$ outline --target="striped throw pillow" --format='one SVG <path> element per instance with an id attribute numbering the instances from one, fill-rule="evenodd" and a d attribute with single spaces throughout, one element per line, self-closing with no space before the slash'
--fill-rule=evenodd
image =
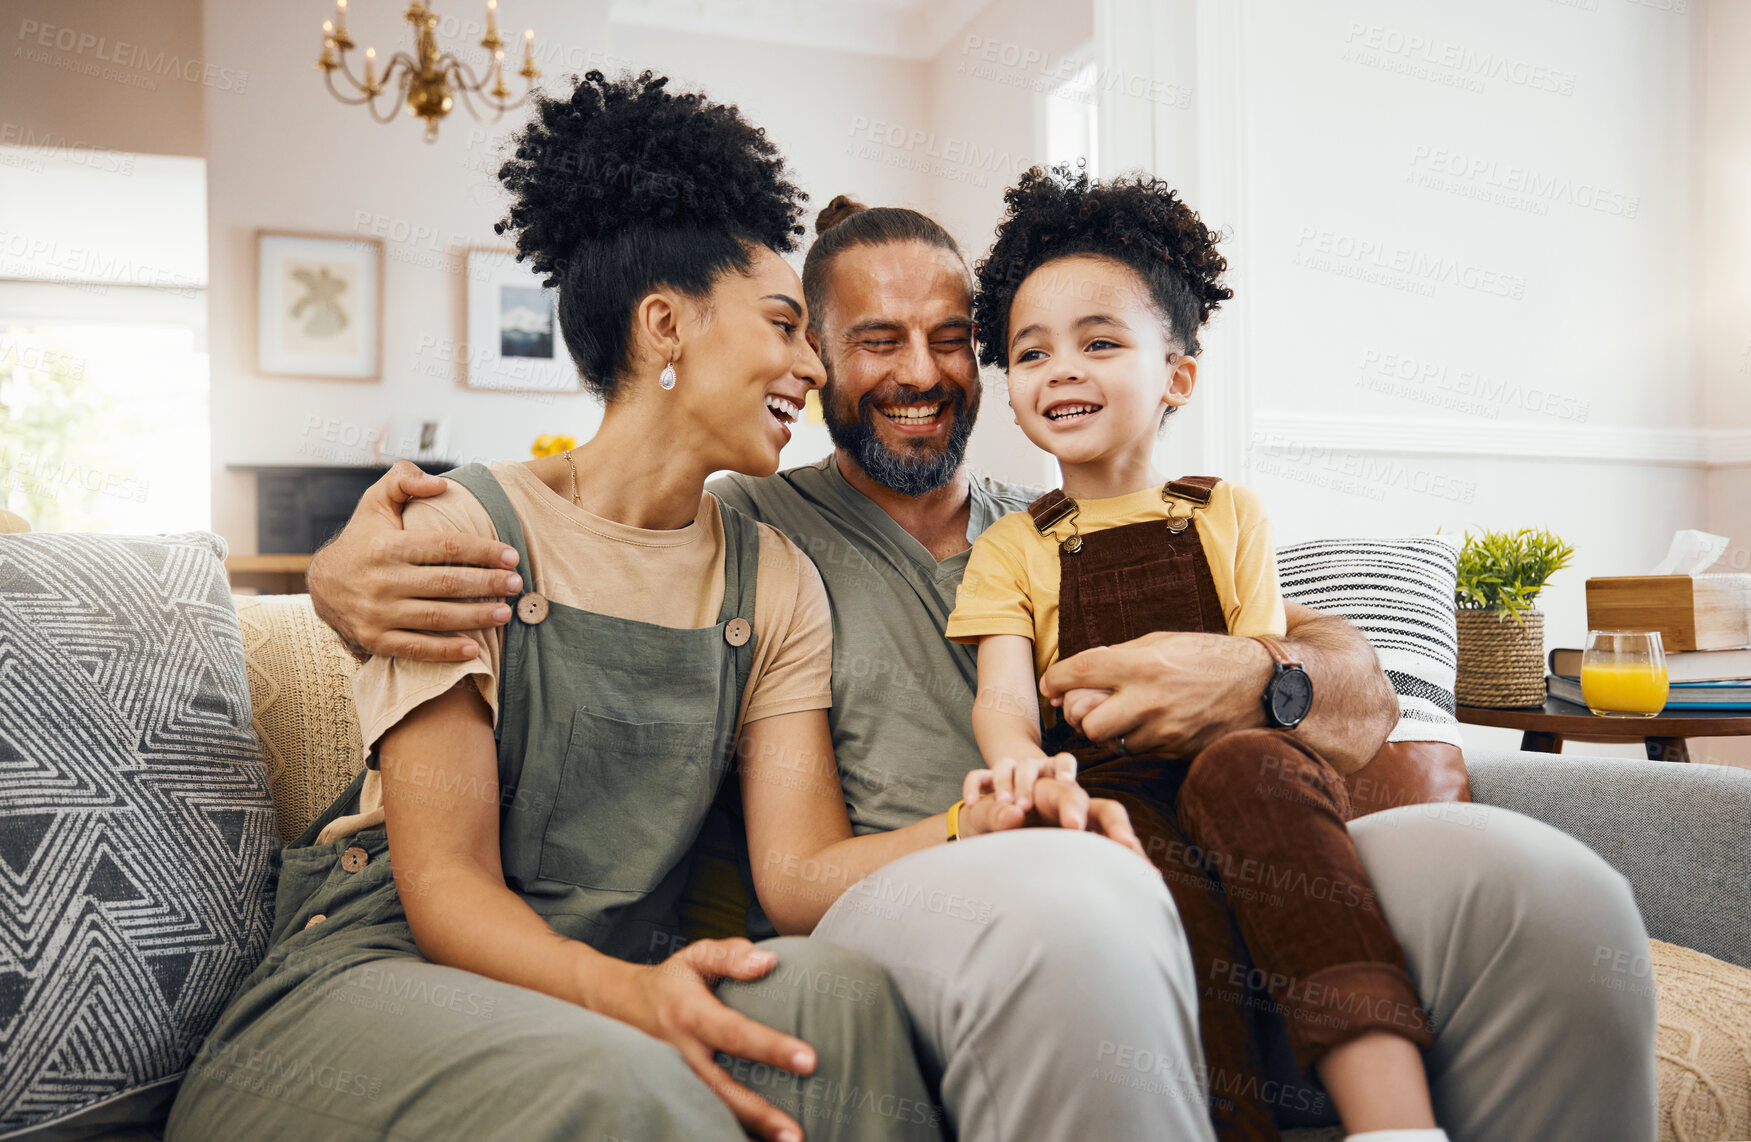
<path id="1" fill-rule="evenodd" d="M 1454 690 L 1457 659 L 1457 644 L 1454 608 L 1457 551 L 1453 545 L 1440 537 L 1425 538 L 1316 540 L 1292 545 L 1278 551 L 1278 571 L 1283 597 L 1326 613 L 1341 615 L 1357 625 L 1369 639 L 1399 697 L 1401 716 L 1388 741 L 1438 741 L 1457 746 L 1462 744 L 1455 714 Z"/>

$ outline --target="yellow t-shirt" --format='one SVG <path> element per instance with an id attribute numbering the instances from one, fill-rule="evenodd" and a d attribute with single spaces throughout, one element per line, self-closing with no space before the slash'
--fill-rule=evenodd
<path id="1" fill-rule="evenodd" d="M 717 501 L 707 492 L 692 525 L 656 532 L 599 517 L 555 494 L 522 463 L 500 462 L 490 464 L 523 528 L 528 560 L 517 568 L 527 590 L 540 590 L 551 602 L 624 619 L 679 628 L 707 627 L 716 624 L 724 595 L 724 536 Z M 831 706 L 832 619 L 824 587 L 814 564 L 776 528 L 759 523 L 758 573 L 752 627 L 758 640 L 737 723 Z M 474 659 L 458 662 L 429 662 L 377 656 L 369 660 L 353 679 L 353 690 L 364 743 L 368 750 L 413 710 L 471 678 L 497 720 L 503 629 L 467 631 L 480 648 Z M 409 502 L 402 517 L 407 530 L 454 531 L 499 539 L 484 506 L 454 481 L 439 496 Z M 360 798 L 361 813 L 334 821 L 322 834 L 324 844 L 382 821 L 381 786 L 378 772 L 369 770 Z"/>
<path id="2" fill-rule="evenodd" d="M 1073 532 L 1069 521 L 1060 521 L 1047 535 L 1040 535 L 1027 511 L 1004 515 L 975 541 L 946 631 L 949 639 L 973 644 L 986 635 L 1017 634 L 1032 639 L 1037 676 L 1057 661 L 1060 584 L 1059 542 Z M 1286 622 L 1267 516 L 1256 492 L 1226 480 L 1216 485 L 1206 506 L 1182 497 L 1172 497 L 1172 515 L 1193 515 L 1230 634 L 1238 636 L 1284 635 Z M 1152 487 L 1118 497 L 1080 502 L 1074 529 L 1083 534 L 1141 522 L 1166 519 L 1170 511 L 1158 488 Z"/>

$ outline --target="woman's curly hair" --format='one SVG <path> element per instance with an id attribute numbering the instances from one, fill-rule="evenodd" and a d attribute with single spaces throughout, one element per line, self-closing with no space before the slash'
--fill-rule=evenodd
<path id="1" fill-rule="evenodd" d="M 1198 216 L 1164 180 L 1142 175 L 1103 182 L 1090 179 L 1085 171 L 1060 164 L 1048 170 L 1034 166 L 1005 195 L 1006 211 L 989 254 L 974 267 L 978 286 L 974 307 L 982 363 L 1008 368 L 1009 314 L 1015 295 L 1027 277 L 1049 261 L 1084 253 L 1110 258 L 1135 270 L 1143 280 L 1170 334 L 1189 355 L 1199 353 L 1198 330 L 1220 304 L 1234 294 L 1219 281 L 1228 264 L 1215 247 L 1221 235 L 1206 228 Z"/>
<path id="2" fill-rule="evenodd" d="M 559 322 L 567 347 L 589 387 L 607 400 L 630 365 L 632 308 L 653 289 L 665 286 L 703 298 L 726 271 L 749 272 L 757 245 L 789 253 L 805 230 L 797 223 L 806 195 L 789 180 L 784 160 L 762 130 L 747 122 L 736 107 L 712 103 L 703 94 L 669 92 L 667 79 L 648 72 L 611 79 L 591 69 L 566 97 L 537 93 L 530 121 L 513 137 L 515 153 L 497 172 L 513 200 L 496 233 L 516 233 L 516 255 L 559 292 Z"/>

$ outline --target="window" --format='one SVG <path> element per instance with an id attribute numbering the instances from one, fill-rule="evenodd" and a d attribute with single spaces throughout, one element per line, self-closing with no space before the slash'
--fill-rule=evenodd
<path id="1" fill-rule="evenodd" d="M 0 236 L 0 506 L 24 516 L 36 530 L 152 532 L 203 529 L 210 525 L 210 457 L 207 356 L 204 350 L 206 265 L 205 166 L 202 160 L 25 145 L 0 149 L 0 195 L 9 205 Z"/>
<path id="2" fill-rule="evenodd" d="M 1045 98 L 1046 154 L 1049 163 L 1068 163 L 1072 165 L 1084 160 L 1091 175 L 1098 171 L 1097 136 L 1098 94 L 1097 87 L 1097 68 L 1090 49 L 1072 57 L 1088 60 L 1073 77 L 1049 91 Z"/>

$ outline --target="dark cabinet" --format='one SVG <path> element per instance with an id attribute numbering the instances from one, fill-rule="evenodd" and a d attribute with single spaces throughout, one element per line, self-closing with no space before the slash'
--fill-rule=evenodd
<path id="1" fill-rule="evenodd" d="M 387 469 L 382 467 L 290 466 L 233 466 L 234 470 L 254 472 L 257 482 L 258 554 L 311 554 L 344 526 L 361 496 Z M 424 462 L 419 465 L 427 472 L 442 473 L 456 466 L 449 462 Z"/>

